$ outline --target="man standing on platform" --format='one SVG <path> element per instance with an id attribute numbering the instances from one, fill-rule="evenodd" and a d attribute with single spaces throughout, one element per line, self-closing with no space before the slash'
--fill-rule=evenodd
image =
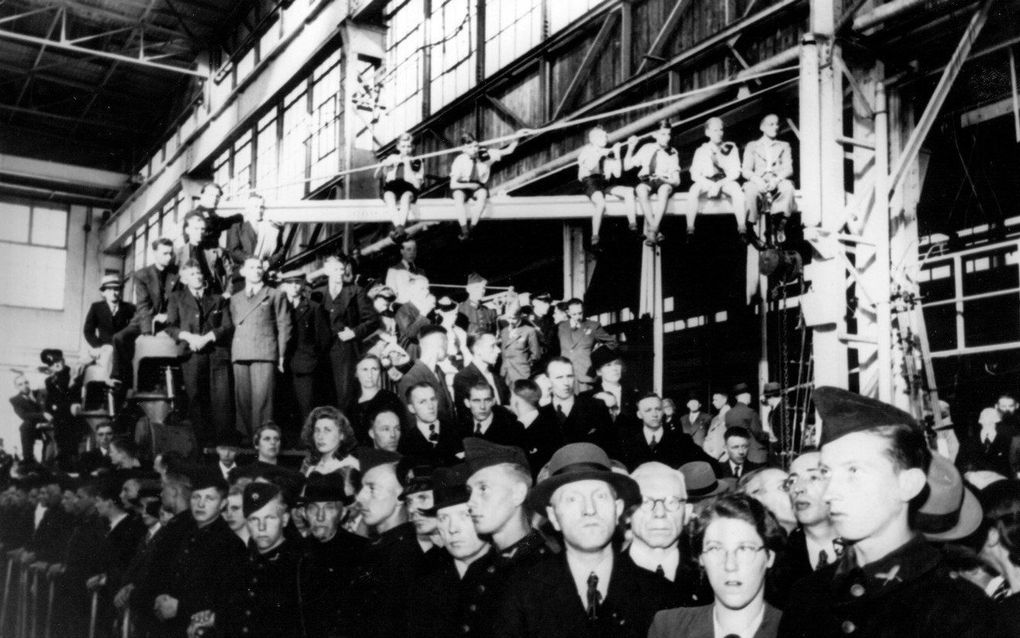
<path id="1" fill-rule="evenodd" d="M 208 289 L 211 294 L 221 295 L 228 290 L 228 274 L 221 249 L 217 244 L 210 245 L 203 243 L 207 237 L 207 230 L 209 222 L 200 213 L 194 212 L 186 216 L 183 223 L 185 242 L 177 251 L 177 263 L 182 264 L 192 260 L 198 263 L 201 270 Z"/>
<path id="2" fill-rule="evenodd" d="M 409 238 L 400 242 L 400 251 L 401 259 L 387 270 L 385 282 L 387 286 L 397 294 L 396 303 L 403 304 L 410 300 L 409 289 L 411 275 L 425 276 L 425 271 L 417 266 L 416 262 L 417 256 L 417 243 L 415 239 Z"/>
<path id="3" fill-rule="evenodd" d="M 459 312 L 468 322 L 467 332 L 469 336 L 483 334 L 495 334 L 497 326 L 497 314 L 495 310 L 484 305 L 483 301 L 486 292 L 487 280 L 477 273 L 472 272 L 468 275 L 466 289 L 468 298 L 459 304 Z"/>
<path id="4" fill-rule="evenodd" d="M 344 276 L 350 262 L 347 256 L 337 253 L 325 257 L 324 268 L 328 280 L 324 290 L 322 304 L 328 316 L 331 335 L 329 358 L 332 371 L 336 405 L 345 411 L 356 398 L 354 391 L 355 369 L 360 356 L 362 341 L 380 327 L 380 319 L 362 288 L 354 283 L 345 283 Z"/>
<path id="5" fill-rule="evenodd" d="M 237 214 L 224 217 L 217 214 L 216 209 L 222 194 L 222 187 L 212 182 L 204 184 L 200 193 L 198 205 L 187 215 L 198 214 L 206 221 L 206 225 L 203 237 L 202 244 L 208 248 L 218 247 L 221 234 L 233 225 L 243 220 L 243 214 Z"/>
<path id="6" fill-rule="evenodd" d="M 567 320 L 560 323 L 558 327 L 558 337 L 560 353 L 572 363 L 578 392 L 588 391 L 593 387 L 594 379 L 590 373 L 592 362 L 591 357 L 593 349 L 598 346 L 614 348 L 618 345 L 616 338 L 605 330 L 598 322 L 584 319 L 584 308 L 581 300 L 574 298 L 567 301 Z"/>
<path id="7" fill-rule="evenodd" d="M 114 335 L 128 327 L 135 313 L 135 306 L 122 300 L 122 278 L 116 274 L 106 274 L 102 279 L 100 291 L 104 299 L 92 304 L 85 318 L 83 333 L 88 346 L 80 362 L 83 367 L 95 362 L 103 372 L 106 379 L 111 378 L 114 362 Z"/>
<path id="8" fill-rule="evenodd" d="M 132 363 L 135 342 L 141 334 L 153 334 L 166 323 L 170 295 L 178 286 L 177 268 L 173 267 L 174 253 L 173 241 L 166 238 L 158 238 L 152 242 L 153 260 L 151 264 L 137 271 L 134 275 L 134 292 L 136 303 L 135 313 L 129 325 L 115 334 L 113 340 L 114 345 L 113 378 L 131 385 L 133 381 L 132 376 Z"/>
<path id="9" fill-rule="evenodd" d="M 317 371 L 319 371 L 331 346 L 332 337 L 328 316 L 321 304 L 311 299 L 304 293 L 306 277 L 303 272 L 298 271 L 283 274 L 280 286 L 292 311 L 293 334 L 288 351 L 285 369 L 289 390 L 288 394 L 292 400 L 290 422 L 301 424 L 314 407 L 325 402 L 316 399 Z"/>
<path id="10" fill-rule="evenodd" d="M 260 259 L 250 255 L 244 262 L 241 272 L 245 279 L 245 289 L 230 298 L 230 312 L 234 327 L 231 355 L 233 366 L 238 427 L 244 436 L 249 437 L 258 426 L 273 418 L 273 400 L 276 371 L 283 372 L 288 344 L 292 329 L 291 307 L 284 294 L 265 285 L 263 281 L 264 271 Z"/>

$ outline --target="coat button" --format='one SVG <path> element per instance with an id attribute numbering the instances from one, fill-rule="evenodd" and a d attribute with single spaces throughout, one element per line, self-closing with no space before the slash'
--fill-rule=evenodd
<path id="1" fill-rule="evenodd" d="M 485 585 L 479 585 L 478 588 L 479 593 L 483 593 L 487 590 L 486 589 Z"/>
<path id="2" fill-rule="evenodd" d="M 461 628 L 462 632 L 465 633 L 465 634 L 470 632 L 470 626 L 468 625 L 463 625 Z"/>
<path id="3" fill-rule="evenodd" d="M 841 630 L 846 634 L 851 634 L 856 630 L 856 626 L 851 620 L 846 620 L 841 623 Z"/>
<path id="4" fill-rule="evenodd" d="M 858 598 L 865 594 L 865 590 L 864 586 L 859 583 L 854 583 L 850 589 L 850 593 L 853 597 Z"/>
<path id="5" fill-rule="evenodd" d="M 477 605 L 475 604 L 471 604 L 468 608 L 469 611 L 474 612 L 477 610 Z"/>

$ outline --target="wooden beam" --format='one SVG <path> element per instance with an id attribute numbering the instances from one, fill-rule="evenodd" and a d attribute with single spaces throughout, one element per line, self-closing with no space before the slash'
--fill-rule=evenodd
<path id="1" fill-rule="evenodd" d="M 528 128 L 532 126 L 525 122 L 515 113 L 510 109 L 500 100 L 487 94 L 484 97 L 487 104 L 501 117 L 516 129 Z"/>
<path id="2" fill-rule="evenodd" d="M 612 12 L 606 16 L 599 31 L 585 55 L 581 63 L 564 93 L 553 115 L 553 119 L 558 119 L 567 108 L 571 107 L 579 95 L 595 63 L 607 45 L 617 22 L 620 16 L 618 12 Z"/>
<path id="3" fill-rule="evenodd" d="M 675 3 L 668 17 L 659 30 L 649 49 L 645 54 L 638 67 L 637 74 L 644 72 L 649 66 L 650 60 L 657 60 L 664 61 L 662 56 L 668 42 L 672 37 L 680 23 L 681 19 L 692 4 L 692 0 L 681 0 Z"/>
<path id="4" fill-rule="evenodd" d="M 959 124 L 961 128 L 966 128 L 972 126 L 1013 113 L 1013 97 L 1007 97 L 997 101 L 969 110 L 961 114 L 959 120 Z"/>

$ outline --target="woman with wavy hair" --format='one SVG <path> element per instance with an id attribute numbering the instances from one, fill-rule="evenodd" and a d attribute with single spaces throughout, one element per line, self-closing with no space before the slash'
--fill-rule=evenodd
<path id="1" fill-rule="evenodd" d="M 714 604 L 660 611 L 654 618 L 648 637 L 721 638 L 732 635 L 759 638 L 772 638 L 777 635 L 781 612 L 767 603 L 764 598 L 766 575 L 785 545 L 786 534 L 773 515 L 759 502 L 744 494 L 728 494 L 710 501 L 689 523 L 688 534 L 691 553 L 703 568 L 714 593 Z"/>
<path id="2" fill-rule="evenodd" d="M 324 475 L 338 471 L 345 467 L 359 469 L 358 460 L 351 454 L 357 446 L 356 436 L 349 420 L 338 408 L 331 406 L 321 406 L 313 409 L 305 421 L 301 434 L 301 441 L 308 450 L 308 454 L 302 465 L 301 472 L 306 476 L 314 471 Z"/>

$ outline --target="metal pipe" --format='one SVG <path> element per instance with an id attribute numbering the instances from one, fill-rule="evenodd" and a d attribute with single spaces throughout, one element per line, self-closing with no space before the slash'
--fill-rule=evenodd
<path id="1" fill-rule="evenodd" d="M 875 83 L 874 109 L 875 145 L 875 197 L 873 214 L 879 216 L 881 226 L 876 235 L 876 278 L 881 282 L 878 297 L 875 301 L 877 333 L 878 400 L 891 404 L 893 391 L 891 288 L 890 213 L 887 183 L 889 167 L 889 143 L 888 116 L 884 83 L 880 80 Z"/>
<path id="2" fill-rule="evenodd" d="M 973 3 L 973 0 L 893 0 L 877 7 L 873 10 L 854 19 L 853 28 L 857 31 L 864 31 L 881 25 L 890 20 L 911 12 L 923 9 L 933 12 Z"/>

